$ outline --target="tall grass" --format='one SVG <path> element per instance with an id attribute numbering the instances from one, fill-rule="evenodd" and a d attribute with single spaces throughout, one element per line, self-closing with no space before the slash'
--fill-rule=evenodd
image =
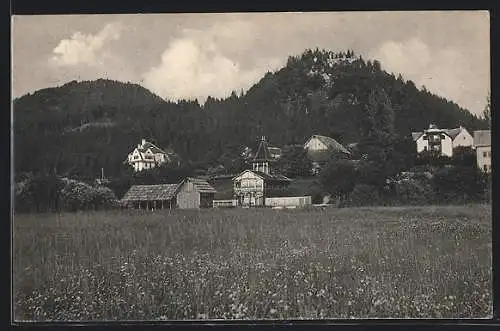
<path id="1" fill-rule="evenodd" d="M 291 319 L 314 318 L 477 318 L 492 316 L 491 206 L 476 205 L 459 207 L 365 208 L 318 210 L 272 210 L 266 209 L 145 212 L 141 211 L 22 215 L 14 217 L 14 303 L 16 320 L 116 320 L 191 319 Z"/>

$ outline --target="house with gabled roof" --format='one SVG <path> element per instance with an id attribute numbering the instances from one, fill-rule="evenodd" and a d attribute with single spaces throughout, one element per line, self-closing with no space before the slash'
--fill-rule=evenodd
<path id="1" fill-rule="evenodd" d="M 270 151 L 265 137 L 262 137 L 260 143 L 254 156 L 251 161 L 252 165 L 252 169 L 245 170 L 237 176 L 233 178 L 233 186 L 234 194 L 237 206 L 264 206 L 266 197 L 272 192 L 286 187 L 292 180 L 283 175 L 275 174 L 271 171 L 271 166 L 275 159 Z"/>
<path id="2" fill-rule="evenodd" d="M 412 140 L 416 143 L 417 153 L 420 153 L 428 151 L 441 155 L 451 157 L 453 156 L 453 150 L 458 147 L 473 147 L 473 136 L 467 131 L 467 129 L 461 126 L 457 128 L 449 129 L 439 129 L 435 124 L 430 124 L 428 129 L 420 132 L 412 132 Z"/>
<path id="3" fill-rule="evenodd" d="M 313 165 L 312 173 L 318 174 L 321 168 L 330 160 L 333 155 L 337 154 L 349 157 L 351 156 L 351 152 L 345 147 L 334 139 L 330 137 L 321 135 L 313 135 L 304 143 L 304 148 L 307 152 L 307 156 L 311 161 Z"/>
<path id="4" fill-rule="evenodd" d="M 180 209 L 190 209 L 207 208 L 212 207 L 213 202 L 216 191 L 206 180 L 199 178 L 188 177 L 182 181 L 179 185 L 177 196 L 177 204 Z"/>
<path id="5" fill-rule="evenodd" d="M 179 159 L 177 155 L 172 151 L 166 151 L 160 148 L 152 143 L 142 139 L 141 144 L 138 144 L 136 148 L 128 155 L 126 162 L 132 166 L 136 172 L 141 171 L 145 169 L 150 169 L 155 167 L 166 163 L 175 162 L 179 165 Z"/>

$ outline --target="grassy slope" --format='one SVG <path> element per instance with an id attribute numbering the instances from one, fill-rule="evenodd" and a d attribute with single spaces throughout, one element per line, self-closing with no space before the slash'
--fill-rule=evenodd
<path id="1" fill-rule="evenodd" d="M 56 215 L 24 215 L 15 218 L 14 248 L 15 314 L 17 319 L 59 319 L 63 320 L 116 319 L 248 318 L 442 317 L 487 317 L 492 313 L 491 234 L 491 206 L 477 206 L 457 207 L 387 208 L 336 209 L 308 211 L 245 210 L 168 211 L 149 213 L 139 211 Z"/>

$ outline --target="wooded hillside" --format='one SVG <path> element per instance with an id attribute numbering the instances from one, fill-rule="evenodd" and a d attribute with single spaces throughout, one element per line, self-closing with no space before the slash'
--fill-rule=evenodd
<path id="1" fill-rule="evenodd" d="M 123 163 L 127 155 L 141 139 L 145 138 L 161 147 L 174 149 L 186 164 L 207 168 L 221 162 L 228 168 L 238 157 L 244 145 L 253 147 L 261 135 L 266 135 L 273 146 L 302 143 L 312 134 L 328 135 L 345 144 L 359 141 L 363 133 L 361 127 L 366 119 L 366 106 L 373 90 L 385 91 L 394 114 L 394 133 L 400 136 L 408 136 L 411 132 L 424 129 L 432 122 L 441 127 L 464 126 L 470 131 L 489 127 L 487 123 L 454 103 L 415 86 L 413 82 L 383 71 L 377 61 L 366 61 L 351 51 L 338 53 L 322 50 L 306 50 L 303 54 L 289 58 L 285 67 L 273 73 L 268 73 L 245 93 L 222 99 L 208 98 L 202 106 L 196 101 L 183 100 L 176 102 L 165 101 L 139 85 L 100 79 L 95 81 L 70 82 L 60 87 L 44 89 L 14 100 L 14 149 L 16 175 L 26 172 L 56 173 L 63 176 L 84 177 L 99 177 L 103 167 L 107 177 L 120 177 L 125 167 Z"/>

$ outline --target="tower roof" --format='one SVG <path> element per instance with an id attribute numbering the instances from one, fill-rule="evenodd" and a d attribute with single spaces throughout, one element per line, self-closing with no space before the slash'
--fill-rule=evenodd
<path id="1" fill-rule="evenodd" d="M 273 160 L 265 137 L 263 136 L 262 135 L 261 140 L 254 158 L 252 162 L 268 162 Z"/>

